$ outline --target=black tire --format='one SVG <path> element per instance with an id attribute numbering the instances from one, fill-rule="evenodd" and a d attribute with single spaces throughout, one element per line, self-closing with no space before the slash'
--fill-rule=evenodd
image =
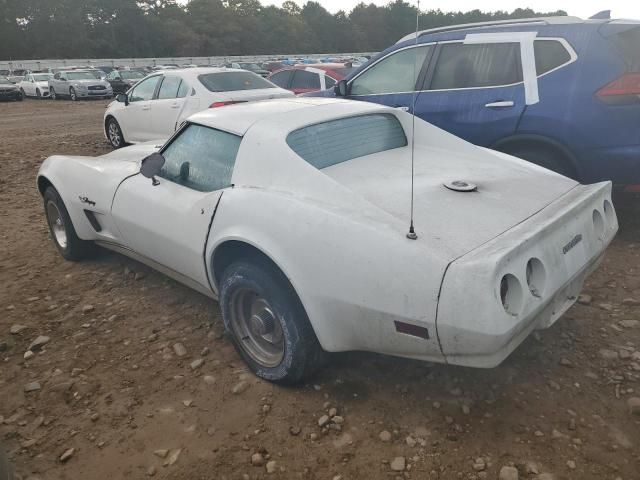
<path id="1" fill-rule="evenodd" d="M 57 191 L 54 187 L 50 186 L 45 191 L 43 197 L 44 203 L 45 215 L 53 241 L 61 255 L 67 260 L 74 261 L 78 261 L 94 255 L 97 251 L 97 247 L 93 242 L 83 240 L 78 237 L 70 217 L 62 199 Z M 53 216 L 50 212 L 55 207 L 61 223 L 55 222 Z M 61 241 L 59 234 L 56 233 L 56 228 L 64 232 L 64 242 Z"/>
<path id="2" fill-rule="evenodd" d="M 77 101 L 78 99 L 77 94 L 74 88 L 72 87 L 70 87 L 69 92 L 69 96 L 72 101 Z"/>
<path id="3" fill-rule="evenodd" d="M 13 469 L 9 462 L 7 457 L 1 447 L 0 449 L 0 480 L 14 480 L 15 478 Z"/>
<path id="4" fill-rule="evenodd" d="M 36 95 L 38 99 L 41 99 L 42 97 L 41 91 L 38 88 L 36 91 Z"/>
<path id="5" fill-rule="evenodd" d="M 230 335 L 236 349 L 253 372 L 259 377 L 276 383 L 296 383 L 309 376 L 322 366 L 327 354 L 322 349 L 315 335 L 303 306 L 289 281 L 281 272 L 265 262 L 256 261 L 239 261 L 232 264 L 224 271 L 220 285 L 220 302 L 225 328 Z M 267 366 L 257 361 L 245 339 L 241 338 L 233 319 L 233 309 L 238 307 L 234 299 L 238 297 L 237 291 L 253 291 L 258 296 L 266 300 L 280 326 L 283 339 L 283 355 L 280 363 L 274 366 Z"/>
<path id="6" fill-rule="evenodd" d="M 26 95 L 23 89 L 21 87 L 20 89 L 20 93 L 22 98 L 24 99 L 26 96 Z"/>
<path id="7" fill-rule="evenodd" d="M 127 146 L 121 129 L 116 119 L 110 116 L 106 123 L 105 128 L 106 134 L 109 142 L 114 149 L 118 149 Z"/>
<path id="8" fill-rule="evenodd" d="M 52 86 L 50 89 L 50 98 L 55 101 L 55 100 L 59 100 L 59 98 L 55 91 L 55 90 Z"/>
<path id="9" fill-rule="evenodd" d="M 565 156 L 555 149 L 542 145 L 536 146 L 520 146 L 508 147 L 502 150 L 506 153 L 525 160 L 563 175 L 577 180 L 577 174 Z"/>

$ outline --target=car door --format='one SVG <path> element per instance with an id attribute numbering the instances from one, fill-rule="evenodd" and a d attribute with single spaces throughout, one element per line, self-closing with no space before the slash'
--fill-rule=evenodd
<path id="1" fill-rule="evenodd" d="M 57 72 L 50 81 L 50 89 L 53 89 L 57 95 L 59 91 L 61 91 L 59 87 L 60 87 L 61 82 L 60 80 L 61 76 L 61 72 Z"/>
<path id="2" fill-rule="evenodd" d="M 425 120 L 443 129 L 475 144 L 483 146 L 491 146 L 498 140 L 514 133 L 525 107 L 525 91 L 520 54 L 520 46 L 519 42 L 466 44 L 461 41 L 439 43 L 431 65 L 416 100 L 416 115 Z"/>
<path id="3" fill-rule="evenodd" d="M 179 75 L 163 75 L 159 88 L 156 100 L 154 100 L 153 106 L 152 129 L 157 138 L 167 137 L 174 133 L 178 125 L 179 118 L 185 104 L 185 99 L 189 90 L 188 85 Z"/>
<path id="4" fill-rule="evenodd" d="M 141 142 L 153 140 L 159 137 L 154 134 L 152 124 L 152 107 L 158 84 L 162 76 L 156 75 L 146 79 L 135 86 L 128 94 L 128 103 L 120 113 L 117 119 L 123 132 L 125 138 L 131 142 Z"/>
<path id="5" fill-rule="evenodd" d="M 121 233 L 125 245 L 138 254 L 158 264 L 166 273 L 179 279 L 202 291 L 210 290 L 203 254 L 213 216 L 218 202 L 225 189 L 231 186 L 231 178 L 241 137 L 229 133 L 195 124 L 187 124 L 161 152 L 166 161 L 155 183 L 139 174 L 125 180 L 117 190 L 112 207 L 113 218 Z"/>
<path id="6" fill-rule="evenodd" d="M 430 58 L 435 50 L 434 44 L 411 45 L 395 51 L 380 59 L 354 77 L 348 84 L 348 99 L 368 101 L 398 108 L 407 111 L 411 111 L 413 96 L 417 84 L 421 84 Z"/>

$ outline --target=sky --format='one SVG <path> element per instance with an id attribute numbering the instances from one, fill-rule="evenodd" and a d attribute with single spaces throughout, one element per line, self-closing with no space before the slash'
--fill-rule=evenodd
<path id="1" fill-rule="evenodd" d="M 640 2 L 636 0 L 569 0 L 524 0 L 520 1 L 508 0 L 485 0 L 481 2 L 468 0 L 421 0 L 421 10 L 438 9 L 445 11 L 466 11 L 476 9 L 485 11 L 504 10 L 511 11 L 518 7 L 530 7 L 538 11 L 554 11 L 559 9 L 567 11 L 569 15 L 587 18 L 604 9 L 612 9 L 612 18 L 629 18 L 640 19 Z M 372 3 L 379 5 L 386 5 L 390 0 L 316 0 L 332 13 L 336 12 L 341 9 L 348 12 L 356 5 L 362 1 L 367 4 Z M 284 0 L 260 0 L 263 5 L 274 4 L 280 6 Z M 293 0 L 300 5 L 304 4 L 306 0 Z M 411 4 L 416 4 L 416 0 L 408 0 Z M 187 0 L 182 0 L 183 4 Z"/>

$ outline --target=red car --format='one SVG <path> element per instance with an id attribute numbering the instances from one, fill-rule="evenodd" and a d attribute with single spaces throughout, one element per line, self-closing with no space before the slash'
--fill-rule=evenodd
<path id="1" fill-rule="evenodd" d="M 318 64 L 306 64 L 290 66 L 274 72 L 266 78 L 278 86 L 298 94 L 323 90 L 331 88 L 340 80 L 344 79 L 353 69 L 352 64 L 332 63 L 322 63 Z"/>

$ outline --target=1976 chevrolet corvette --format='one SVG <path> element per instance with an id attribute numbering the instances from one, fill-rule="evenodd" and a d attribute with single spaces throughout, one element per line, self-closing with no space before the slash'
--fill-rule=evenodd
<path id="1" fill-rule="evenodd" d="M 412 115 L 402 111 L 370 103 L 328 99 L 300 98 L 242 104 L 197 113 L 161 147 L 151 144 L 133 146 L 98 157 L 51 156 L 42 164 L 37 181 L 53 239 L 63 257 L 75 261 L 92 253 L 96 244 L 135 258 L 219 301 L 225 326 L 242 357 L 257 375 L 273 381 L 297 381 L 321 365 L 325 352 L 360 350 L 467 366 L 493 367 L 507 357 L 533 329 L 549 327 L 574 303 L 586 277 L 596 266 L 619 227 L 611 200 L 611 183 L 584 185 L 530 163 L 473 145 L 415 118 L 414 153 L 414 220 L 417 239 L 407 238 L 411 208 Z"/>

